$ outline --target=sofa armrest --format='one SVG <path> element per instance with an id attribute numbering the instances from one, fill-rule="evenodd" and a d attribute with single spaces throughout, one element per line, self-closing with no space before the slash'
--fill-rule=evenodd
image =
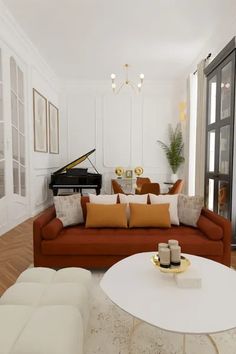
<path id="1" fill-rule="evenodd" d="M 219 226 L 223 229 L 223 236 L 222 240 L 224 248 L 223 263 L 228 266 L 230 266 L 231 262 L 231 250 L 232 230 L 232 226 L 230 220 L 227 219 L 205 208 L 203 208 L 201 212 L 201 216 L 202 215 L 210 220 L 214 223 Z"/>
<path id="2" fill-rule="evenodd" d="M 36 260 L 38 254 L 41 254 L 41 250 L 42 232 L 42 228 L 47 225 L 50 221 L 56 217 L 55 207 L 53 206 L 44 211 L 41 215 L 36 218 L 33 223 L 33 240 L 34 258 L 34 262 L 36 265 L 35 258 Z"/>

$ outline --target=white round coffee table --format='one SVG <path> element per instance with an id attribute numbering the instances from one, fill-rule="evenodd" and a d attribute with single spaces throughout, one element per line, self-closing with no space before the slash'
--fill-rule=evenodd
<path id="1" fill-rule="evenodd" d="M 104 275 L 100 283 L 101 288 L 115 304 L 133 316 L 152 325 L 164 330 L 184 334 L 183 351 L 185 354 L 185 334 L 206 334 L 209 338 L 214 347 L 217 354 L 219 353 L 217 346 L 210 334 L 221 332 L 236 328 L 236 308 L 235 304 L 236 294 L 236 272 L 233 270 L 219 263 L 200 257 L 184 254 L 191 262 L 191 266 L 197 267 L 202 280 L 202 284 L 201 288 L 195 288 L 185 289 L 177 287 L 173 275 L 160 272 L 151 262 L 151 258 L 156 252 L 147 252 L 133 255 L 122 260 L 111 267 Z"/>

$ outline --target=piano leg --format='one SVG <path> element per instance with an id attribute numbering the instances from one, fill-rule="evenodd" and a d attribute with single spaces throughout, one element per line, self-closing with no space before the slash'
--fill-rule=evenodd
<path id="1" fill-rule="evenodd" d="M 96 188 L 96 195 L 99 195 L 100 193 L 100 188 Z"/>
<path id="2" fill-rule="evenodd" d="M 53 188 L 53 195 L 56 196 L 57 196 L 58 192 L 58 188 Z"/>

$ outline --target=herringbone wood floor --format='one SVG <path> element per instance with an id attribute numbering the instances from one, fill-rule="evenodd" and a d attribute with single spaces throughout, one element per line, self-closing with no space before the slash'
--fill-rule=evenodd
<path id="1" fill-rule="evenodd" d="M 0 296 L 4 291 L 4 290 L 14 283 L 16 279 L 22 271 L 26 269 L 29 265 L 33 263 L 33 245 L 32 230 L 33 218 L 31 218 L 16 227 L 0 237 Z"/>
<path id="2" fill-rule="evenodd" d="M 33 218 L 26 221 L 10 231 L 0 237 L 0 295 L 10 286 L 14 283 L 16 279 L 22 271 L 26 269 L 29 265 L 33 263 L 33 243 L 32 230 Z M 232 266 L 236 269 L 236 251 L 232 251 Z"/>

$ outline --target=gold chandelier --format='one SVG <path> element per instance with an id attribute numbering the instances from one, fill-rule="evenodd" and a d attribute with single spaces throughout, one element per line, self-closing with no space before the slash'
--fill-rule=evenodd
<path id="1" fill-rule="evenodd" d="M 118 94 L 121 90 L 124 87 L 129 85 L 136 93 L 139 93 L 141 90 L 143 83 L 144 78 L 144 74 L 142 73 L 139 74 L 139 81 L 137 84 L 129 79 L 128 70 L 130 67 L 129 63 L 124 65 L 125 75 L 125 80 L 121 83 L 119 87 L 117 87 L 115 80 L 116 78 L 116 74 L 112 73 L 111 76 L 112 85 L 111 83 L 112 89 L 114 94 Z"/>

